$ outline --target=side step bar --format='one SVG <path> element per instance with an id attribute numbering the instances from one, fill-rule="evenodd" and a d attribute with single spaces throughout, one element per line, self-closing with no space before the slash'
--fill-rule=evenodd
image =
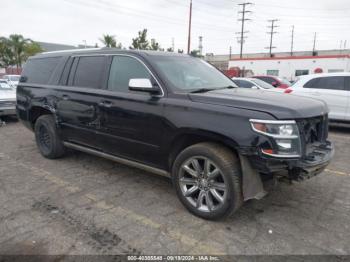
<path id="1" fill-rule="evenodd" d="M 83 146 L 68 142 L 63 142 L 64 146 L 68 148 L 74 149 L 79 151 L 97 156 L 107 159 L 129 166 L 144 170 L 145 171 L 170 178 L 171 177 L 169 173 L 167 171 L 149 166 L 141 163 L 119 157 L 105 153 L 89 148 Z"/>

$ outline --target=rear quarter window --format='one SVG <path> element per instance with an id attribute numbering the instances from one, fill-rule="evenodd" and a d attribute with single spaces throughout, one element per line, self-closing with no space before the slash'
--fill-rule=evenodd
<path id="1" fill-rule="evenodd" d="M 39 84 L 48 84 L 49 81 L 58 64 L 60 61 L 61 57 L 50 57 L 46 58 L 43 58 L 29 59 L 24 66 L 22 74 L 26 79 L 25 81 L 26 83 Z"/>
<path id="2" fill-rule="evenodd" d="M 304 85 L 304 88 L 323 89 L 332 90 L 344 90 L 345 88 L 345 77 L 341 76 L 334 76 L 330 77 L 326 77 L 316 78 L 311 80 Z"/>
<path id="3" fill-rule="evenodd" d="M 103 82 L 102 84 L 105 73 L 107 64 L 107 58 L 104 56 L 84 56 L 75 58 L 71 69 L 70 76 L 69 85 L 80 87 L 82 87 L 98 89 L 102 88 Z"/>

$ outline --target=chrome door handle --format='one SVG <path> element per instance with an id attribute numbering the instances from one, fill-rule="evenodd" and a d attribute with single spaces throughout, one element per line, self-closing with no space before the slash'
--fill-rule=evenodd
<path id="1" fill-rule="evenodd" d="M 69 100 L 71 98 L 67 95 L 62 95 L 62 99 L 65 100 Z"/>
<path id="2" fill-rule="evenodd" d="M 103 100 L 105 101 L 101 101 L 99 104 L 100 106 L 105 107 L 112 107 L 113 103 L 110 101 Z"/>

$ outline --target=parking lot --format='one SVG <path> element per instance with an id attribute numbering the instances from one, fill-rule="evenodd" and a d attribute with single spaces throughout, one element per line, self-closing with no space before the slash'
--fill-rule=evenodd
<path id="1" fill-rule="evenodd" d="M 64 158 L 53 161 L 45 159 L 38 153 L 33 134 L 16 121 L 10 121 L 6 126 L 0 127 L 0 254 L 7 254 L 153 254 L 293 254 L 350 254 L 350 248 L 350 127 L 338 126 L 331 128 L 330 138 L 336 145 L 336 154 L 334 160 L 325 172 L 317 177 L 302 183 L 269 185 L 269 194 L 264 200 L 247 202 L 240 211 L 233 216 L 223 221 L 211 222 L 197 218 L 188 213 L 180 203 L 168 179 L 79 152 L 69 152 Z"/>

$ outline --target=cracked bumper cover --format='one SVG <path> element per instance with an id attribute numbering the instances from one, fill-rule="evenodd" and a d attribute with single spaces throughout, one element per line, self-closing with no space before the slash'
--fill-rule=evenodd
<path id="1" fill-rule="evenodd" d="M 254 150 L 255 154 L 251 154 L 246 150 L 240 153 L 240 157 L 243 174 L 242 185 L 244 198 L 245 200 L 254 199 L 261 199 L 266 193 L 263 187 L 260 175 L 269 174 L 274 174 L 286 177 L 291 180 L 300 181 L 308 179 L 321 173 L 325 169 L 332 159 L 334 155 L 334 145 L 328 141 L 324 143 L 315 144 L 310 146 L 306 157 L 299 159 L 278 158 L 265 156 L 256 153 L 258 150 Z"/>

